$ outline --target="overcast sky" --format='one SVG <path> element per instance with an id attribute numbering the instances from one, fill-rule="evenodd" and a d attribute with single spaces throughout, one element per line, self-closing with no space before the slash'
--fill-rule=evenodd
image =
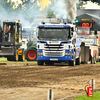
<path id="1" fill-rule="evenodd" d="M 94 3 L 90 1 L 88 1 L 86 5 L 84 5 L 82 6 L 86 9 L 100 9 L 100 6 L 96 3 Z"/>

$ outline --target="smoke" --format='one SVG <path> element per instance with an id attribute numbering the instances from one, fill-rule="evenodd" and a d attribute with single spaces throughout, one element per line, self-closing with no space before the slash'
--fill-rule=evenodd
<path id="1" fill-rule="evenodd" d="M 79 1 L 75 0 L 23 0 L 23 3 L 22 0 L 7 0 L 6 4 L 4 6 L 4 2 L 2 1 L 0 5 L 0 19 L 1 21 L 5 21 L 5 20 L 9 19 L 9 21 L 17 21 L 19 19 L 21 20 L 22 26 L 30 26 L 33 20 L 33 17 L 37 15 L 45 15 L 46 17 L 48 9 L 51 9 L 54 13 L 57 18 L 64 18 L 62 19 L 71 18 L 69 19 L 74 20 L 76 15 L 76 3 Z"/>
<path id="2" fill-rule="evenodd" d="M 55 12 L 54 13 L 57 18 L 61 18 L 65 19 L 68 18 L 73 21 L 75 19 L 76 15 L 76 3 L 78 3 L 78 0 L 55 0 L 57 1 L 53 3 L 51 7 L 51 10 Z"/>
<path id="3" fill-rule="evenodd" d="M 56 17 L 57 18 L 61 18 L 66 19 L 67 17 L 67 10 L 64 8 L 65 4 L 65 0 L 57 0 L 51 5 L 53 6 L 50 6 L 51 9 Z"/>
<path id="4" fill-rule="evenodd" d="M 0 15 L 0 21 L 2 21 L 2 22 L 7 20 L 8 19 L 10 21 L 18 21 L 19 18 L 20 20 L 20 21 L 22 25 L 22 26 L 29 25 L 30 25 L 30 21 L 21 14 L 21 12 L 18 13 L 18 14 L 14 12 L 12 12 L 6 11 L 4 8 L 3 12 L 0 11 L 1 12 Z"/>
<path id="5" fill-rule="evenodd" d="M 44 11 L 40 11 L 40 7 L 36 4 L 36 1 L 32 2 L 34 1 L 30 0 L 32 1 L 30 2 L 31 1 L 23 3 L 22 7 L 16 8 L 18 9 L 13 9 L 13 8 L 10 3 L 7 2 L 4 6 L 3 2 L 1 5 L 0 3 L 0 9 L 1 7 L 0 12 L 0 21 L 2 21 L 2 22 L 8 19 L 10 21 L 17 21 L 19 18 L 22 25 L 23 26 L 31 26 L 31 24 L 33 20 L 33 16 L 38 15 L 43 15 L 47 13 Z"/>
<path id="6" fill-rule="evenodd" d="M 71 20 L 74 20 L 76 16 L 76 3 L 78 3 L 78 0 L 65 0 L 65 5 L 67 6 L 65 6 L 68 12 L 68 15 Z"/>

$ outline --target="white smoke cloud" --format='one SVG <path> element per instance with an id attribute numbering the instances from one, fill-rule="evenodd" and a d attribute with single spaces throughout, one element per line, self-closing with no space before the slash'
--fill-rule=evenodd
<path id="1" fill-rule="evenodd" d="M 23 26 L 30 26 L 33 20 L 33 16 L 35 15 L 39 15 L 37 14 L 42 15 L 45 13 L 43 12 L 47 13 L 44 11 L 40 11 L 40 9 L 39 11 L 40 7 L 36 5 L 32 5 L 32 3 L 30 3 L 35 1 L 33 0 L 30 1 L 32 2 L 25 3 L 25 4 L 22 8 L 22 9 L 17 10 L 9 8 L 9 9 L 4 8 L 2 4 L 1 6 L 0 13 L 0 21 L 2 22 L 8 19 L 10 20 L 8 21 L 17 21 L 19 18 L 22 25 Z"/>
<path id="2" fill-rule="evenodd" d="M 50 6 L 51 9 L 54 13 L 57 18 L 62 18 L 66 19 L 67 17 L 67 10 L 63 7 L 65 6 L 65 2 L 64 1 L 66 0 L 57 0 L 52 4 L 54 5 Z"/>
<path id="3" fill-rule="evenodd" d="M 9 11 L 5 8 L 2 6 L 0 10 L 0 20 L 3 21 L 7 19 L 9 19 L 9 21 L 15 21 L 19 19 L 20 19 L 23 26 L 28 25 L 30 25 L 32 23 L 33 19 L 32 19 L 30 23 L 27 19 L 28 19 L 28 15 L 29 17 L 31 12 L 31 16 L 38 15 L 46 15 L 46 14 L 49 8 L 50 9 L 53 11 L 54 11 L 54 13 L 57 18 L 61 18 L 66 19 L 67 17 L 71 19 L 72 20 L 74 20 L 76 16 L 76 2 L 77 4 L 78 0 L 51 0 L 52 5 L 51 3 L 48 8 L 46 5 L 46 8 L 42 11 L 40 11 L 40 6 L 37 5 L 37 0 L 30 0 L 30 2 L 26 3 L 23 6 L 21 10 L 17 11 L 17 12 L 16 14 L 16 10 Z M 8 0 L 8 2 L 9 2 L 13 1 L 11 2 L 15 4 L 17 3 L 21 5 L 22 4 L 21 0 Z M 24 2 L 28 0 L 23 0 Z M 24 16 L 23 14 L 22 12 L 24 12 Z"/>
<path id="4" fill-rule="evenodd" d="M 77 0 L 65 0 L 65 6 L 66 4 L 65 8 L 67 9 L 69 18 L 72 20 L 74 20 L 76 16 L 76 3 L 80 2 Z"/>
<path id="5" fill-rule="evenodd" d="M 57 0 L 51 5 L 53 6 L 50 6 L 52 11 L 54 11 L 54 13 L 57 18 L 61 18 L 65 19 L 68 18 L 73 21 L 75 19 L 76 15 L 76 4 L 80 1 L 76 0 Z"/>

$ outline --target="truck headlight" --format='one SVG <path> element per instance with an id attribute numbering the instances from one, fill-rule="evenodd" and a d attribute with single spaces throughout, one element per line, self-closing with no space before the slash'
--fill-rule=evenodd
<path id="1" fill-rule="evenodd" d="M 72 55 L 71 51 L 70 53 L 65 53 L 65 55 Z"/>
<path id="2" fill-rule="evenodd" d="M 41 52 L 37 52 L 37 55 L 43 55 L 43 53 Z"/>

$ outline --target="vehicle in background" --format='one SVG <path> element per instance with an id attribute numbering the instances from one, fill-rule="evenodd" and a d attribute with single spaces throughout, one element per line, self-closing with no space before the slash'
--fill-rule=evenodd
<path id="1" fill-rule="evenodd" d="M 98 46 L 99 48 L 98 40 L 97 31 L 96 30 L 94 31 L 90 31 L 90 27 L 80 27 L 79 25 L 78 30 L 77 40 L 78 38 L 82 43 L 81 47 L 82 57 L 81 61 L 84 63 L 88 63 L 89 61 L 94 64 L 97 62 L 95 61 L 99 61 L 99 57 Z"/>
<path id="2" fill-rule="evenodd" d="M 97 63 L 95 62 L 100 60 L 99 59 L 100 54 L 99 56 L 100 45 L 98 39 L 99 41 L 98 37 L 98 33 L 96 29 L 94 29 L 94 27 L 96 22 L 93 17 L 92 19 L 90 18 L 91 19 L 87 18 L 78 18 L 80 19 L 76 19 L 75 22 L 76 25 L 78 30 L 78 37 L 81 41 L 82 39 L 82 42 L 84 46 L 85 47 L 83 48 L 88 48 L 88 50 L 87 55 L 89 51 L 89 57 L 85 56 L 87 60 L 84 62 L 88 62 L 88 60 L 92 63 Z M 87 51 L 84 49 L 84 53 L 85 52 Z M 81 59 L 86 59 L 84 57 Z M 85 32 L 83 32 L 84 29 Z M 85 33 L 84 35 L 82 34 Z"/>
<path id="3" fill-rule="evenodd" d="M 34 30 L 36 30 L 37 26 L 42 22 L 40 21 L 44 21 L 48 22 L 49 20 L 49 18 L 47 18 L 44 16 L 35 16 L 35 20 L 34 18 L 32 25 L 31 23 L 31 28 L 30 26 L 24 27 L 23 28 L 23 32 L 22 30 L 23 36 L 23 46 L 25 47 L 25 44 L 27 49 L 25 50 L 26 58 L 27 61 L 36 61 L 37 59 L 37 50 L 36 46 L 37 44 L 37 40 L 35 36 L 34 35 Z M 25 37 L 27 40 L 24 39 Z M 26 42 L 28 41 L 28 43 Z M 26 44 L 27 43 L 27 46 Z"/>
<path id="4" fill-rule="evenodd" d="M 25 54 L 27 62 L 28 61 L 35 61 L 37 58 L 37 54 L 36 45 L 37 43 L 35 37 L 34 39 L 34 34 L 32 34 L 32 31 L 30 26 L 25 26 L 24 28 L 23 26 L 22 33 L 22 46 L 21 47 L 25 49 Z"/>
<path id="5" fill-rule="evenodd" d="M 25 61 L 25 53 L 24 48 L 20 48 L 20 47 L 22 44 L 22 26 L 20 22 L 20 20 L 12 22 L 7 20 L 8 21 L 4 21 L 3 24 L 3 25 L 2 40 L 0 54 L 2 56 L 7 57 L 7 60 L 10 61 Z"/>

